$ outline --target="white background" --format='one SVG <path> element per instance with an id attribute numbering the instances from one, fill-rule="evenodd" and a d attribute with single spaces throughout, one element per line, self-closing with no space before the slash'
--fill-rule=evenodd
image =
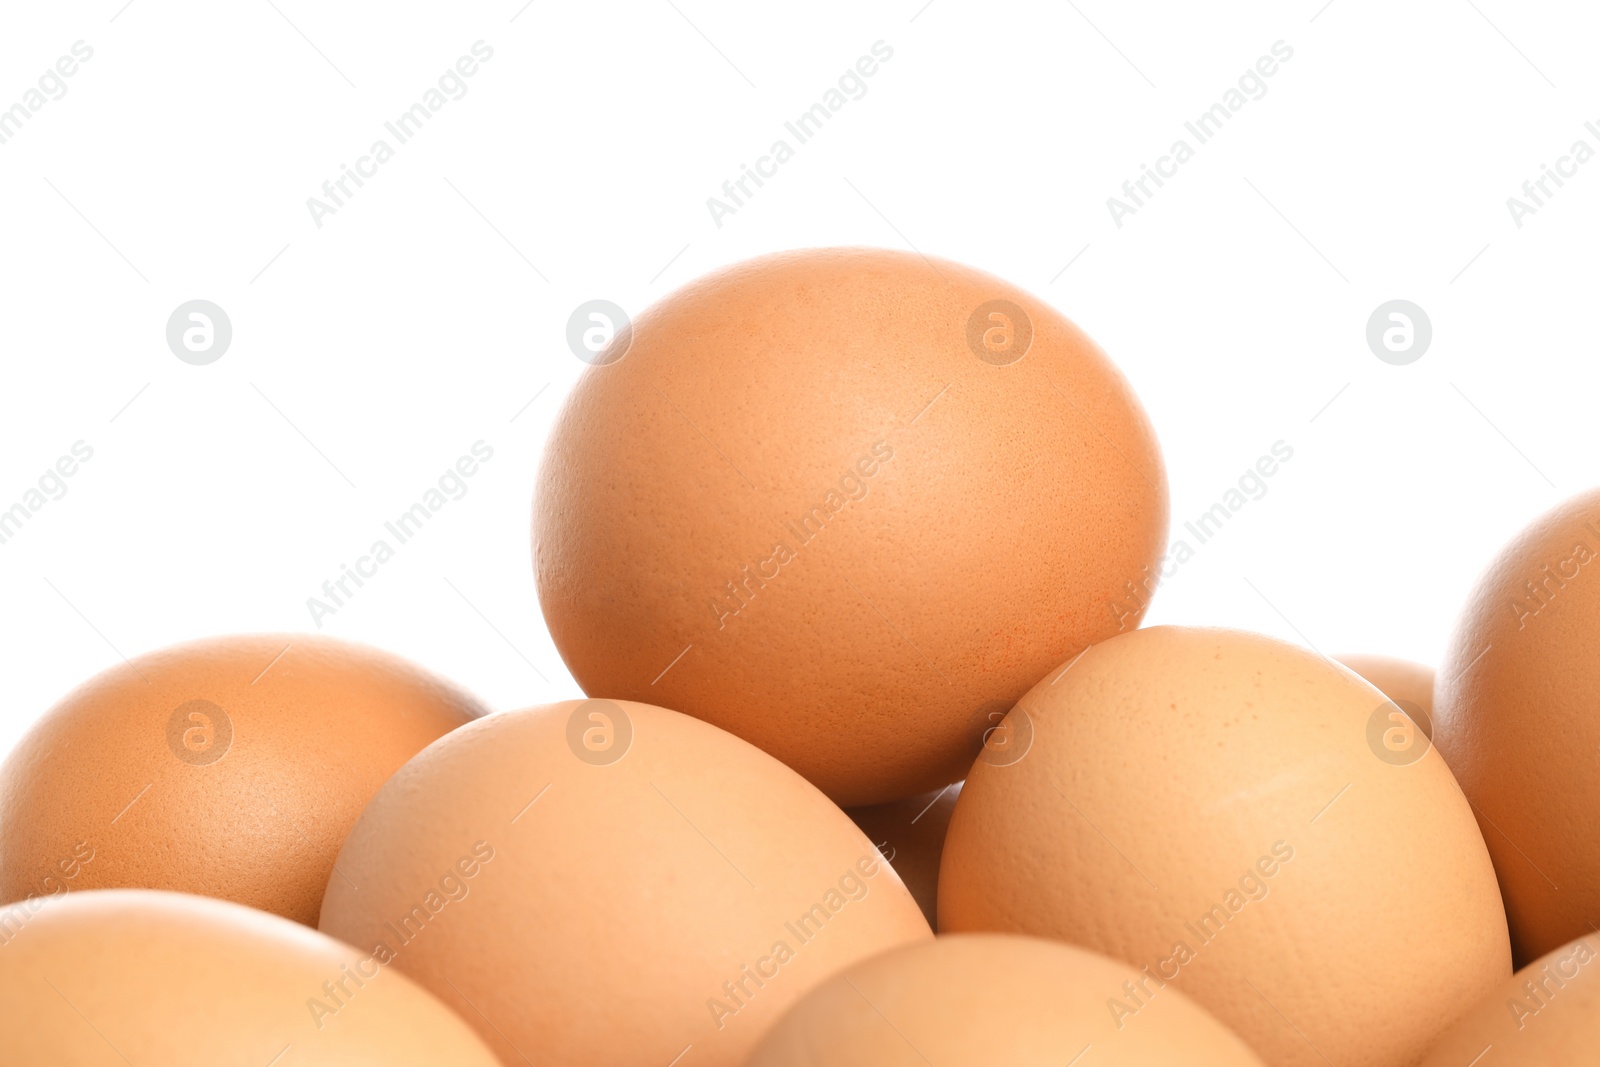
<path id="1" fill-rule="evenodd" d="M 95 54 L 0 152 L 0 510 L 15 504 L 80 439 L 95 455 L 0 551 L 1 752 L 66 690 L 121 659 L 198 635 L 316 628 L 305 604 L 481 438 L 495 459 L 322 630 L 408 655 L 504 708 L 578 695 L 543 627 L 532 578 L 528 530 L 532 485 L 549 423 L 582 367 L 563 341 L 568 314 L 597 296 L 636 311 L 708 269 L 768 251 L 819 244 L 907 245 L 991 270 L 1048 300 L 1096 337 L 1131 379 L 1163 441 L 1176 527 L 1207 509 L 1280 438 L 1295 458 L 1159 592 L 1149 621 L 1242 626 L 1320 648 L 1438 659 L 1462 600 L 1498 546 L 1539 513 L 1600 479 L 1593 318 L 1600 161 L 1588 165 L 1519 229 L 1505 202 L 1600 120 L 1594 12 L 1579 5 L 1355 0 L 1231 4 L 1007 3 L 948 0 L 775 6 L 692 0 L 586 5 L 539 0 L 441 5 L 97 0 L 75 5 L 7 4 L 0 33 L 0 108 L 11 106 L 79 39 Z M 1294 56 L 1149 204 L 1116 228 L 1105 203 L 1281 39 Z M 719 229 L 705 204 L 880 39 L 895 52 L 855 99 Z M 319 230 L 305 205 L 481 39 L 495 52 L 454 99 Z M 1416 301 L 1433 320 L 1433 346 L 1409 367 L 1380 363 L 1364 342 L 1368 315 L 1394 297 Z M 182 364 L 165 345 L 167 316 L 195 297 L 216 301 L 232 317 L 233 346 L 211 366 Z"/>

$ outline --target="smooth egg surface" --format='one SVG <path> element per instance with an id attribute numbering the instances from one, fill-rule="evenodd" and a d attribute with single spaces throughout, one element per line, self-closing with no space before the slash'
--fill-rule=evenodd
<path id="1" fill-rule="evenodd" d="M 322 910 L 320 929 L 383 957 L 461 1012 L 507 1063 L 606 1065 L 668 1064 L 690 1046 L 695 1064 L 737 1066 L 767 1027 L 795 1000 L 842 967 L 887 948 L 931 937 L 929 926 L 899 878 L 849 818 L 803 778 L 753 746 L 701 720 L 634 701 L 572 701 L 486 717 L 432 744 L 398 772 L 369 805 L 342 850 Z"/>

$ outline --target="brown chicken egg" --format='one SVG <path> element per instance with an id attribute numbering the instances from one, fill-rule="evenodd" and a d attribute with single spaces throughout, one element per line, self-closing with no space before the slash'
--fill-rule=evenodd
<path id="1" fill-rule="evenodd" d="M 5 1020 L 3 1063 L 186 1067 L 386 1066 L 391 1067 L 500 1067 L 492 1053 L 457 1016 L 404 976 L 388 972 L 364 953 L 297 923 L 229 902 L 152 890 L 99 890 L 32 899 L 0 907 L 0 1013 Z"/>
<path id="2" fill-rule="evenodd" d="M 1474 808 L 1500 880 L 1517 964 L 1524 964 L 1600 926 L 1600 642 L 1600 489 L 1569 499 L 1522 532 L 1491 565 L 1466 604 L 1439 673 L 1434 740 Z"/>
<path id="3" fill-rule="evenodd" d="M 1475 1006 L 1444 1036 L 1422 1062 L 1421 1067 L 1593 1067 L 1600 1057 L 1600 949 L 1600 937 L 1590 935 L 1557 948 L 1520 970 Z"/>
<path id="4" fill-rule="evenodd" d="M 633 701 L 573 701 L 487 717 L 444 737 L 406 764 L 375 797 L 346 841 L 322 908 L 321 929 L 389 961 L 468 1018 L 506 1063 L 597 1067 L 682 1062 L 709 1067 L 736 1067 L 771 1023 L 800 996 L 841 968 L 890 947 L 931 937 L 928 925 L 898 877 L 846 815 L 804 779 L 755 747 L 698 719 Z"/>
<path id="5" fill-rule="evenodd" d="M 1392 1067 L 1413 1063 L 1456 1016 L 1511 973 L 1505 923 L 1491 865 L 1468 806 L 1440 756 L 1414 735 L 1410 747 L 1389 744 L 1394 705 L 1372 685 L 1318 655 L 1267 637 L 1229 630 L 1157 627 L 1112 637 L 1040 680 L 1002 723 L 1006 744 L 986 751 L 972 767 L 946 837 L 938 900 L 941 931 L 1013 931 L 1074 942 L 1129 962 L 1157 989 L 1176 988 L 1209 1009 L 1275 1067 L 1345 1064 Z M 1118 1015 L 1139 1010 L 1131 999 L 1117 1007 Z"/>
<path id="6" fill-rule="evenodd" d="M 572 391 L 548 441 L 534 506 L 534 556 L 541 607 L 561 656 L 587 694 L 665 704 L 729 730 L 789 764 L 843 806 L 897 801 L 961 779 L 994 710 L 1005 711 L 1043 672 L 1089 644 L 1139 624 L 1167 534 L 1167 489 L 1156 438 L 1127 382 L 1090 338 L 1046 303 L 997 278 L 955 263 L 894 251 L 848 248 L 782 253 L 742 263 L 693 282 L 649 308 L 598 357 Z"/>
<path id="7" fill-rule="evenodd" d="M 944 840 L 950 818 L 961 790 L 961 782 L 905 800 L 867 807 L 850 809 L 846 812 L 891 864 L 921 908 L 930 925 L 935 924 L 938 873 Z"/>
<path id="8" fill-rule="evenodd" d="M 140 656 L 81 685 L 39 720 L 0 767 L 0 902 L 87 888 L 129 887 L 163 889 L 223 898 L 314 926 L 337 851 L 361 810 L 391 773 L 433 740 L 484 713 L 480 704 L 458 689 L 399 658 L 370 648 L 306 634 L 233 636 L 199 641 Z"/>
<path id="9" fill-rule="evenodd" d="M 1262 1061 L 1232 1032 L 1179 992 L 1159 989 L 1133 967 L 1080 948 L 1029 937 L 994 934 L 949 935 L 895 949 L 852 966 L 811 991 L 767 1034 L 746 1067 L 995 1067 L 1055 1067 L 1077 1063 L 1124 1067 L 1182 1064 L 1186 1067 L 1261 1067 Z M 1111 1006 L 1127 1001 L 1140 1007 L 1122 1017 Z"/>
<path id="10" fill-rule="evenodd" d="M 1336 660 L 1358 674 L 1392 700 L 1409 714 L 1415 709 L 1419 709 L 1430 725 L 1434 709 L 1433 703 L 1434 671 L 1431 667 L 1405 660 L 1384 656 L 1355 654 L 1337 656 Z"/>

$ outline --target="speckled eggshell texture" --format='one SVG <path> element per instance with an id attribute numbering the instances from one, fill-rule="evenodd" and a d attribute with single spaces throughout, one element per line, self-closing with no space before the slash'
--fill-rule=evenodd
<path id="1" fill-rule="evenodd" d="M 493 1055 L 466 1024 L 424 990 L 346 944 L 276 916 L 215 899 L 151 890 L 94 890 L 0 906 L 0 1017 L 5 1021 L 0 1063 L 70 1065 L 77 1067 L 284 1067 L 500 1067 Z"/>
<path id="2" fill-rule="evenodd" d="M 1600 926 L 1600 489 L 1565 502 L 1527 528 L 1495 559 L 1466 604 L 1439 672 L 1436 695 L 1435 741 L 1474 807 L 1498 875 L 1508 916 L 1516 962 L 1520 965 Z"/>
<path id="3" fill-rule="evenodd" d="M 314 926 L 335 856 L 362 809 L 391 773 L 433 740 L 484 713 L 472 697 L 398 657 L 366 647 L 319 637 L 287 634 L 217 637 L 143 655 L 98 675 L 68 695 L 35 724 L 0 767 L 0 902 L 87 888 L 157 888 L 223 898 Z"/>
<path id="4" fill-rule="evenodd" d="M 382 955 L 464 1015 L 506 1062 L 595 1067 L 670 1063 L 688 1047 L 701 1067 L 735 1067 L 784 1009 L 834 972 L 874 953 L 932 935 L 913 898 L 848 817 L 805 780 L 755 747 L 700 720 L 633 701 L 573 701 L 487 717 L 441 739 L 406 765 L 374 799 L 345 844 L 323 906 L 320 929 Z"/>
<path id="5" fill-rule="evenodd" d="M 1084 949 L 1035 938 L 992 934 L 951 935 L 890 951 L 856 965 L 813 990 L 767 1035 L 747 1067 L 996 1067 L 1061 1067 L 1076 1061 L 1112 1067 L 1261 1067 L 1261 1061 L 1238 1037 L 1182 994 L 1172 990 L 1154 991 L 1136 1015 L 1120 1017 L 1108 1009 L 1144 979 L 1135 968 Z"/>
<path id="6" fill-rule="evenodd" d="M 1392 1067 L 1413 1063 L 1451 1022 L 1510 973 L 1509 945 L 1492 867 L 1468 806 L 1438 753 L 1423 741 L 1399 751 L 1383 743 L 1394 705 L 1369 683 L 1319 655 L 1270 638 L 1237 631 L 1161 626 L 1111 638 L 1039 681 L 1002 725 L 1012 742 L 974 763 L 948 829 L 939 890 L 939 926 L 942 931 L 1010 931 L 1059 938 L 1120 958 L 1204 1005 L 1275 1067 L 1326 1067 L 1326 1063 Z"/>
<path id="7" fill-rule="evenodd" d="M 987 273 L 918 254 L 868 249 L 824 249 L 777 254 L 741 263 L 693 282 L 648 308 L 578 382 L 551 432 L 535 497 L 534 555 L 541 608 L 562 657 L 588 695 L 658 702 L 717 724 L 779 757 L 845 807 L 900 800 L 961 779 L 995 708 L 1003 712 L 1045 672 L 1088 644 L 1139 624 L 1167 534 L 1167 489 L 1157 441 L 1127 381 L 1084 333 L 1046 303 Z"/>

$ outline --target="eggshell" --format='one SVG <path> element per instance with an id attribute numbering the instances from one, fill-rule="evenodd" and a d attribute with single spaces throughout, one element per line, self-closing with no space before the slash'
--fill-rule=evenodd
<path id="1" fill-rule="evenodd" d="M 1433 693 L 1435 672 L 1433 668 L 1410 661 L 1383 656 L 1354 654 L 1337 656 L 1337 661 L 1357 673 L 1410 714 L 1412 708 L 1420 709 L 1430 724 L 1434 713 Z"/>
<path id="2" fill-rule="evenodd" d="M 123 887 L 167 889 L 219 897 L 314 925 L 336 853 L 361 810 L 391 773 L 431 741 L 484 712 L 471 697 L 397 657 L 369 648 L 305 634 L 233 636 L 199 641 L 144 655 L 95 677 L 64 698 L 31 729 L 0 768 L 0 901 L 77 889 Z"/>
<path id="3" fill-rule="evenodd" d="M 1600 938 L 1589 935 L 1555 949 L 1509 978 L 1453 1026 L 1421 1064 L 1427 1067 L 1593 1067 L 1600 1038 Z"/>
<path id="4" fill-rule="evenodd" d="M 1505 922 L 1486 850 L 1462 795 L 1436 752 L 1424 744 L 1398 754 L 1383 744 L 1394 705 L 1364 680 L 1315 654 L 1266 637 L 1228 630 L 1155 627 L 1111 638 L 1041 680 L 1001 724 L 1009 744 L 973 764 L 947 834 L 939 891 L 939 927 L 945 931 L 1001 930 L 1056 937 L 1123 959 L 1195 998 L 1273 1065 L 1409 1065 L 1469 1005 L 1511 972 Z"/>
<path id="5" fill-rule="evenodd" d="M 244 1067 L 388 1065 L 500 1067 L 491 1052 L 459 1018 L 407 978 L 387 971 L 359 951 L 297 923 L 225 901 L 151 890 L 96 890 L 35 899 L 0 907 L 0 1003 L 7 1023 L 3 1059 L 6 1064 L 159 1065 L 166 1067 Z"/>
<path id="6" fill-rule="evenodd" d="M 1076 1062 L 1117 1067 L 1181 1063 L 1189 1067 L 1260 1067 L 1261 1061 L 1238 1037 L 1178 991 L 1158 989 L 1134 968 L 1080 948 L 1012 934 L 948 935 L 892 950 L 857 964 L 814 989 L 774 1027 L 748 1062 L 748 1067 L 925 1067 L 932 1063 L 944 1067 L 1053 1067 Z M 1132 998 L 1141 1004 L 1136 1015 L 1116 1018 L 1107 1005 Z M 1149 995 L 1137 990 L 1143 980 Z"/>
<path id="7" fill-rule="evenodd" d="M 1528 962 L 1600 925 L 1600 708 L 1600 489 L 1573 498 L 1539 519 L 1500 553 L 1467 602 L 1438 675 L 1435 741 L 1475 809 L 1500 881 L 1517 964 Z"/>
<path id="8" fill-rule="evenodd" d="M 931 936 L 911 894 L 846 815 L 800 777 L 751 745 L 697 719 L 641 703 L 571 701 L 485 718 L 449 735 L 416 756 L 380 791 L 349 836 L 338 862 L 348 877 L 330 880 L 320 925 L 325 932 L 381 953 L 468 1019 L 506 1063 L 609 1065 L 667 1064 L 690 1048 L 697 1067 L 740 1064 L 759 1035 L 796 999 L 843 966 L 890 947 Z"/>
<path id="9" fill-rule="evenodd" d="M 961 790 L 961 782 L 941 789 L 896 802 L 847 810 L 850 817 L 891 864 L 915 899 L 930 924 L 935 923 L 938 873 L 944 840 L 950 818 Z"/>
<path id="10" fill-rule="evenodd" d="M 997 278 L 951 262 L 874 249 L 821 249 L 766 256 L 692 282 L 646 310 L 578 382 L 551 433 L 540 474 L 533 524 L 539 599 L 556 646 L 586 694 L 660 703 L 715 723 L 779 757 L 845 807 L 899 800 L 961 779 L 996 706 L 1003 712 L 1045 671 L 1088 644 L 1139 624 L 1167 533 L 1167 490 L 1157 442 L 1128 384 L 1090 339 L 1050 306 Z"/>

